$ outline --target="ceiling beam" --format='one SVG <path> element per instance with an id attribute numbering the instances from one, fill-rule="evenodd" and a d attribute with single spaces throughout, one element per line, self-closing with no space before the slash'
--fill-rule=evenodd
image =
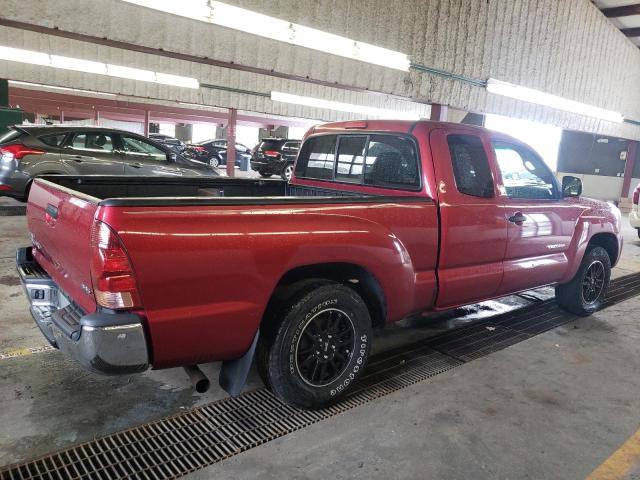
<path id="1" fill-rule="evenodd" d="M 635 15 L 640 15 L 640 4 L 634 4 L 630 5 L 617 7 L 605 8 L 601 10 L 603 14 L 607 17 L 612 18 L 628 16 Z"/>
<path id="2" fill-rule="evenodd" d="M 629 28 L 621 29 L 621 32 L 625 34 L 628 37 L 640 37 L 640 27 L 636 27 L 632 28 Z"/>

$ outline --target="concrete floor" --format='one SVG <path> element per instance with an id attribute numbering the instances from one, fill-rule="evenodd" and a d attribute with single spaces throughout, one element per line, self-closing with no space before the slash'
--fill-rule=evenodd
<path id="1" fill-rule="evenodd" d="M 637 313 L 640 297 L 615 305 L 589 318 L 556 329 L 277 440 L 190 475 L 194 478 L 441 478 L 453 479 L 514 478 L 576 479 L 585 477 L 640 427 L 640 358 L 637 345 L 640 335 Z M 35 354 L 26 350 L 47 344 L 30 317 L 13 266 L 14 248 L 29 243 L 24 217 L 0 217 L 0 304 L 2 308 L 0 330 L 0 466 L 12 463 L 225 397 L 215 386 L 205 395 L 194 394 L 182 370 L 152 371 L 129 377 L 103 377 L 87 373 L 53 349 Z M 528 303 L 520 297 L 510 297 L 437 318 L 411 318 L 378 333 L 373 348 L 378 351 L 426 337 L 481 316 L 499 313 Z M 640 271 L 640 241 L 625 219 L 625 247 L 622 261 L 614 271 L 614 277 Z M 254 371 L 246 388 L 262 386 Z M 217 365 L 206 365 L 203 370 L 217 379 Z M 549 288 L 532 292 L 542 298 L 550 296 Z"/>

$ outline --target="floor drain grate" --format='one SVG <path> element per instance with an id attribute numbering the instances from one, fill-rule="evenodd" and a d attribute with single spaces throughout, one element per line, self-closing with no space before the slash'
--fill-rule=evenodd
<path id="1" fill-rule="evenodd" d="M 474 359 L 504 348 L 576 319 L 558 308 L 553 301 L 545 301 L 523 309 L 479 321 L 421 342 L 396 348 L 372 357 L 365 375 L 346 399 L 329 408 L 313 411 L 300 410 L 282 403 L 267 390 L 262 388 L 245 393 L 236 398 L 224 399 L 196 409 L 68 448 L 25 463 L 11 466 L 0 472 L 0 480 L 52 479 L 67 480 L 85 478 L 101 480 L 126 479 L 173 479 L 202 468 L 380 397 L 422 381 Z M 606 302 L 607 306 L 640 294 L 640 273 L 613 280 Z"/>

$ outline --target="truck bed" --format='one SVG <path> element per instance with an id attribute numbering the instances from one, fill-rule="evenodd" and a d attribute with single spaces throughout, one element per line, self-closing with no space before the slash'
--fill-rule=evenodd
<path id="1" fill-rule="evenodd" d="M 72 176 L 54 175 L 40 178 L 72 192 L 76 195 L 80 193 L 85 195 L 85 199 L 101 205 L 120 206 L 140 206 L 176 204 L 185 205 L 222 205 L 231 204 L 223 199 L 234 198 L 233 204 L 243 203 L 248 204 L 277 203 L 288 202 L 284 197 L 370 197 L 370 195 L 341 191 L 289 185 L 281 180 L 257 179 L 212 178 L 193 177 L 189 178 L 168 178 L 129 176 Z M 262 197 L 256 199 L 251 202 L 251 197 Z M 241 203 L 238 198 L 244 198 Z"/>

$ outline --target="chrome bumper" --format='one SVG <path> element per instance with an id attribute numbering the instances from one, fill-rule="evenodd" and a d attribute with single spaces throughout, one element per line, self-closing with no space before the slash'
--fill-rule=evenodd
<path id="1" fill-rule="evenodd" d="M 63 351 L 80 363 L 85 368 L 94 372 L 106 374 L 125 374 L 143 371 L 149 367 L 149 358 L 146 338 L 141 318 L 137 314 L 127 313 L 99 312 L 86 315 L 78 306 L 70 302 L 44 270 L 33 258 L 30 247 L 18 249 L 16 257 L 17 269 L 28 300 L 31 306 L 31 313 L 36 323 L 51 345 Z"/>

